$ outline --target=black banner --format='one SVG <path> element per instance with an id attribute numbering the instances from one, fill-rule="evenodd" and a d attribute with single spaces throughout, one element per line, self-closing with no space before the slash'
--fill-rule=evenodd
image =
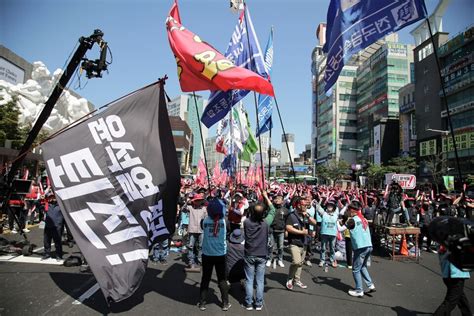
<path id="1" fill-rule="evenodd" d="M 131 296 L 140 284 L 146 269 L 150 244 L 168 237 L 174 232 L 180 180 L 179 168 L 164 96 L 163 82 L 157 82 L 116 101 L 101 113 L 60 134 L 42 145 L 43 155 L 51 183 L 64 216 L 77 244 L 88 262 L 106 298 L 117 302 Z"/>

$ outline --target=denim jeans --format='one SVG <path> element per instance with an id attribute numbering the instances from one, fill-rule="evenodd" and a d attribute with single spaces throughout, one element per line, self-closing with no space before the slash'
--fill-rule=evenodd
<path id="1" fill-rule="evenodd" d="M 164 240 L 155 244 L 153 250 L 153 258 L 151 258 L 155 261 L 160 261 L 167 260 L 167 259 L 169 255 L 169 240 L 167 239 Z"/>
<path id="2" fill-rule="evenodd" d="M 321 256 L 320 258 L 322 262 L 325 262 L 326 258 L 326 248 L 329 247 L 329 259 L 331 263 L 333 263 L 335 259 L 335 250 L 336 236 L 326 235 L 321 235 Z"/>
<path id="3" fill-rule="evenodd" d="M 188 240 L 187 248 L 188 254 L 188 260 L 190 265 L 193 265 L 201 262 L 202 252 L 203 233 L 189 233 Z"/>
<path id="4" fill-rule="evenodd" d="M 256 282 L 256 297 L 255 302 L 256 306 L 262 306 L 263 304 L 264 281 L 265 273 L 265 268 L 266 258 L 264 257 L 247 256 L 243 259 L 245 260 L 245 264 L 244 268 L 246 277 L 245 288 L 246 295 L 245 300 L 246 305 L 252 305 L 253 301 L 253 296 L 254 278 Z"/>
<path id="5" fill-rule="evenodd" d="M 391 225 L 393 220 L 394 215 L 397 214 L 402 211 L 405 217 L 406 222 L 409 222 L 410 220 L 409 214 L 407 208 L 402 209 L 401 207 L 397 207 L 399 208 L 390 209 L 388 214 L 387 217 L 387 225 Z"/>
<path id="6" fill-rule="evenodd" d="M 354 250 L 353 267 L 352 271 L 355 282 L 355 290 L 359 292 L 363 292 L 363 288 L 362 277 L 369 288 L 373 283 L 371 278 L 367 269 L 367 262 L 369 258 L 372 251 L 372 247 L 363 247 L 365 248 L 355 249 Z"/>
<path id="7" fill-rule="evenodd" d="M 274 232 L 272 233 L 271 237 L 273 241 L 273 246 L 276 247 L 276 252 L 272 251 L 270 254 L 270 258 L 273 259 L 276 257 L 277 260 L 283 261 L 283 257 L 284 237 L 284 232 Z"/>

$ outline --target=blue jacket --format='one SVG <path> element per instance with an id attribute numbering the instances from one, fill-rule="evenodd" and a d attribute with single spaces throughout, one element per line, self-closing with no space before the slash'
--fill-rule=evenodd
<path id="1" fill-rule="evenodd" d="M 439 257 L 439 258 L 441 269 L 443 279 L 444 278 L 463 278 L 467 279 L 471 277 L 469 272 L 465 272 L 459 269 L 452 264 L 448 259 L 449 253 L 447 252 L 442 254 L 440 252 Z"/>

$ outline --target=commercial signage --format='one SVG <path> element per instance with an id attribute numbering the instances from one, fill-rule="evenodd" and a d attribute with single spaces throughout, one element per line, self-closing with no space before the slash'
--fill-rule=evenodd
<path id="1" fill-rule="evenodd" d="M 387 94 L 383 94 L 383 95 L 379 97 L 370 103 L 367 104 L 359 109 L 358 112 L 359 114 L 371 108 L 377 104 L 380 103 L 386 99 L 387 99 Z"/>
<path id="2" fill-rule="evenodd" d="M 1 57 L 0 58 L 0 80 L 2 80 L 6 81 L 15 85 L 24 83 L 25 74 L 24 70 L 5 59 Z"/>

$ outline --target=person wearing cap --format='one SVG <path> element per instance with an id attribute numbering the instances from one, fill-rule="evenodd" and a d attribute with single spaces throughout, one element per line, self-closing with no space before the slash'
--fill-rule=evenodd
<path id="1" fill-rule="evenodd" d="M 229 236 L 227 245 L 226 264 L 226 270 L 227 280 L 231 283 L 240 282 L 244 286 L 245 275 L 244 266 L 244 237 L 243 233 L 241 229 L 234 229 Z"/>
<path id="2" fill-rule="evenodd" d="M 305 290 L 307 287 L 301 280 L 301 273 L 305 258 L 305 251 L 307 243 L 307 236 L 309 233 L 309 224 L 316 225 L 316 220 L 307 214 L 307 206 L 308 200 L 304 197 L 297 196 L 293 200 L 293 207 L 294 211 L 289 214 L 286 221 L 286 230 L 288 233 L 288 239 L 289 247 L 292 258 L 292 262 L 289 268 L 288 278 L 286 284 L 286 288 L 292 291 L 295 285 Z"/>
<path id="3" fill-rule="evenodd" d="M 364 280 L 368 289 L 367 293 L 375 292 L 375 286 L 368 272 L 367 265 L 369 259 L 372 251 L 372 246 L 370 230 L 367 220 L 363 216 L 361 211 L 363 207 L 359 201 L 355 200 L 349 204 L 348 209 L 350 212 L 350 216 L 345 223 L 345 225 L 350 231 L 350 235 L 354 254 L 352 271 L 355 282 L 355 290 L 348 290 L 348 294 L 355 297 L 363 297 L 364 295 L 362 280 Z"/>
<path id="4" fill-rule="evenodd" d="M 265 264 L 267 260 L 268 253 L 268 249 L 267 245 L 269 236 L 270 226 L 274 219 L 275 213 L 275 209 L 268 197 L 266 192 L 260 189 L 265 202 L 257 202 L 251 205 L 249 216 L 244 222 L 244 231 L 245 245 L 244 258 L 245 264 L 244 268 L 246 277 L 245 288 L 245 308 L 248 310 L 253 310 L 254 294 L 254 282 L 256 283 L 255 306 L 255 310 L 262 310 L 263 306 L 264 276 L 265 278 Z M 268 214 L 265 217 L 266 210 L 269 210 Z"/>
<path id="5" fill-rule="evenodd" d="M 207 211 L 205 205 L 205 199 L 204 194 L 199 193 L 194 195 L 191 201 L 191 205 L 188 205 L 187 208 L 189 213 L 188 236 L 187 250 L 188 264 L 186 271 L 191 272 L 198 272 L 196 265 L 201 262 L 201 251 L 203 236 L 203 231 L 201 227 L 201 222 L 207 215 Z"/>
<path id="6" fill-rule="evenodd" d="M 289 211 L 284 205 L 284 198 L 282 193 L 277 193 L 273 200 L 273 204 L 275 208 L 275 216 L 271 226 L 272 230 L 271 239 L 272 237 L 272 245 L 276 247 L 276 257 L 273 252 L 271 250 L 269 256 L 271 261 L 273 261 L 273 268 L 276 269 L 276 263 L 280 267 L 284 268 L 283 257 L 284 238 L 285 232 L 285 224 Z"/>
<path id="7" fill-rule="evenodd" d="M 329 257 L 330 263 L 335 269 L 337 266 L 335 259 L 335 247 L 337 232 L 337 227 L 338 213 L 336 210 L 336 202 L 333 200 L 329 200 L 326 205 L 326 210 L 322 208 L 320 204 L 316 204 L 317 211 L 320 215 L 322 219 L 321 230 L 320 232 L 321 236 L 321 244 L 320 261 L 319 266 L 322 267 L 324 266 L 326 259 L 326 249 L 329 248 Z"/>
<path id="8" fill-rule="evenodd" d="M 209 201 L 207 208 L 207 215 L 202 222 L 203 239 L 202 248 L 202 274 L 200 288 L 200 300 L 198 304 L 199 309 L 203 311 L 206 309 L 206 303 L 208 294 L 209 284 L 212 276 L 212 272 L 215 267 L 218 284 L 221 293 L 222 305 L 222 310 L 227 311 L 230 307 L 228 296 L 229 286 L 226 277 L 226 255 L 227 251 L 226 236 L 226 225 L 225 220 L 226 208 L 224 202 L 218 198 L 214 198 Z"/>

